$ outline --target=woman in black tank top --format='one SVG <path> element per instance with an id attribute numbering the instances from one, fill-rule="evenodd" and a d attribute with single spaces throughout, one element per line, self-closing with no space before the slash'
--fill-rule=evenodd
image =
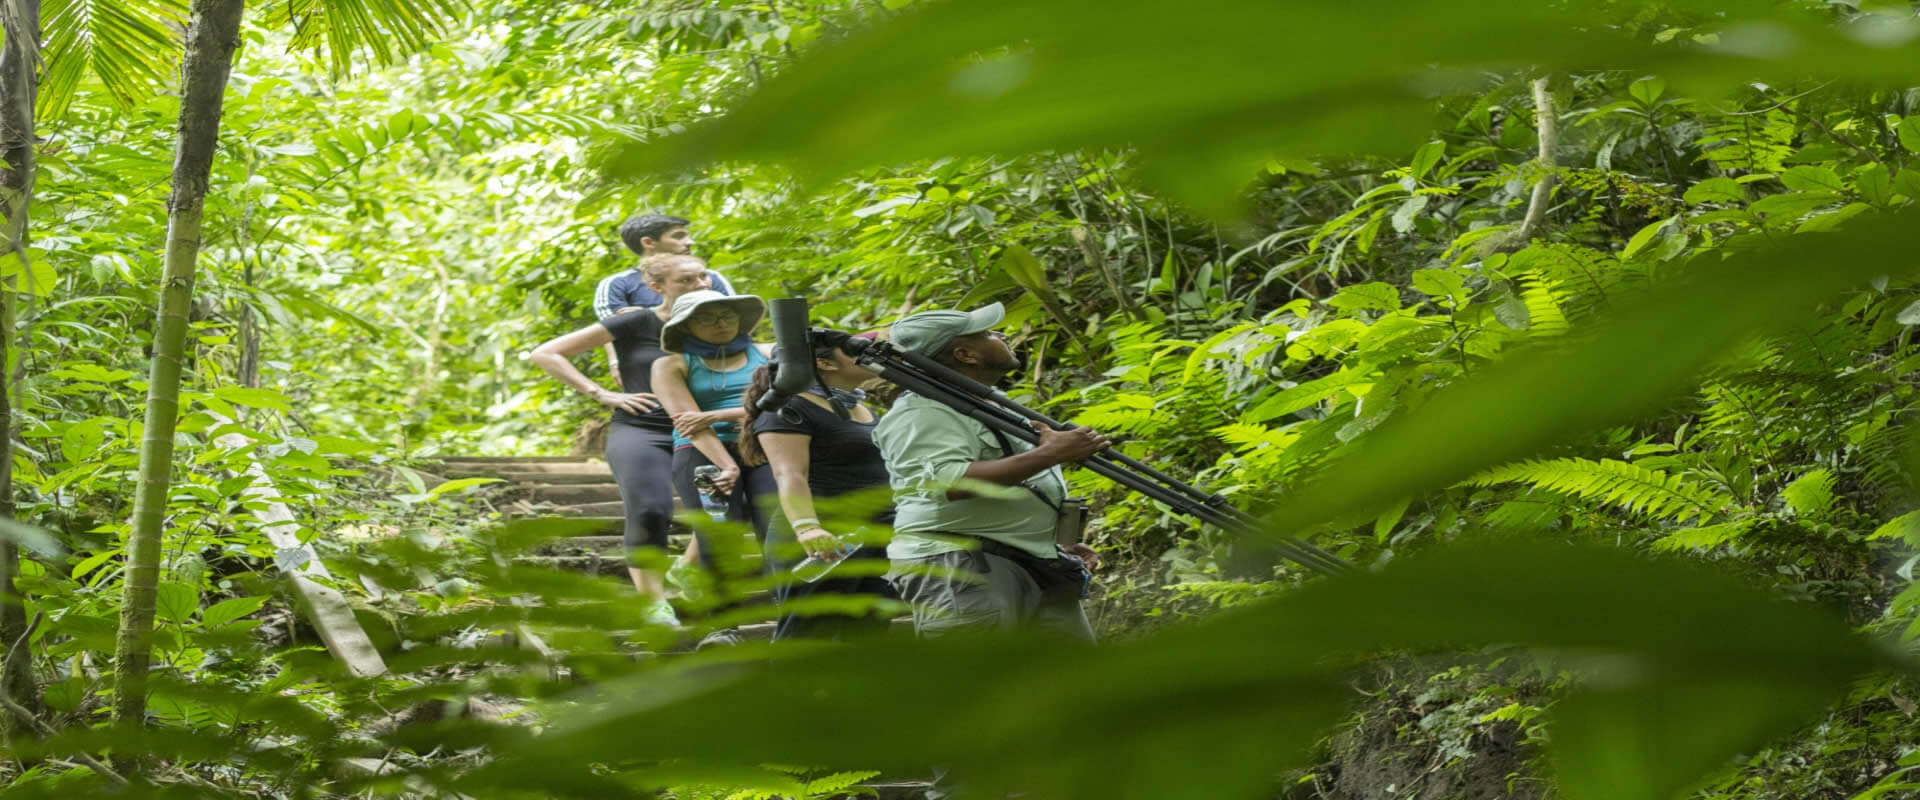
<path id="1" fill-rule="evenodd" d="M 814 353 L 818 384 L 770 412 L 759 412 L 759 400 L 771 387 L 777 366 L 760 367 L 743 401 L 748 415 L 739 445 L 744 461 L 769 463 L 776 483 L 780 513 L 770 526 L 764 548 L 776 602 L 785 607 L 804 597 L 826 594 L 864 595 L 877 601 L 898 599 L 896 592 L 883 575 L 889 563 L 885 552 L 886 530 L 892 519 L 888 471 L 871 435 L 879 416 L 864 404 L 860 385 L 876 377 L 835 346 L 846 334 L 834 332 L 821 337 Z M 885 633 L 891 624 L 891 604 L 879 603 L 865 614 L 796 614 L 783 610 L 774 635 L 775 640 L 797 637 L 839 639 Z M 829 576 L 810 583 L 791 574 L 792 568 L 808 555 L 820 560 L 853 562 L 835 565 Z"/>
<path id="2" fill-rule="evenodd" d="M 624 544 L 630 550 L 641 546 L 665 549 L 674 508 L 671 472 L 673 422 L 665 413 L 650 384 L 652 363 L 664 355 L 660 338 L 667 311 L 678 296 L 708 287 L 707 262 L 685 254 L 659 254 L 642 259 L 640 267 L 650 287 L 664 298 L 662 306 L 620 313 L 542 344 L 532 354 L 533 362 L 556 379 L 613 411 L 606 448 L 606 459 L 619 487 L 625 513 Z M 630 566 L 629 574 L 639 593 L 650 600 L 645 617 L 654 624 L 678 625 L 677 616 L 667 601 L 663 579 L 659 573 Z M 577 370 L 569 359 L 613 344 L 622 392 L 609 391 Z"/>

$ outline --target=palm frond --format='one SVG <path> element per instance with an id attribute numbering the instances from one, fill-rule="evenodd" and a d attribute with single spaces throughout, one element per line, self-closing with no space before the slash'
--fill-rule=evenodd
<path id="1" fill-rule="evenodd" d="M 168 84 L 179 57 L 188 10 L 184 0 L 48 0 L 43 8 L 46 66 L 40 89 L 37 114 L 46 121 L 62 116 L 74 100 L 84 79 L 92 75 L 119 106 L 130 107 L 143 101 Z"/>
<path id="2" fill-rule="evenodd" d="M 1612 506 L 1659 521 L 1703 521 L 1717 517 L 1734 503 L 1732 497 L 1709 485 L 1621 461 L 1564 458 L 1548 460 L 1529 460 L 1497 467 L 1465 481 L 1466 486 L 1491 486 L 1508 483 L 1522 483 Z"/>
<path id="3" fill-rule="evenodd" d="M 283 0 L 266 9 L 266 24 L 292 32 L 292 48 L 313 51 L 325 50 L 333 73 L 337 76 L 349 74 L 357 56 L 363 54 L 375 65 L 389 65 L 436 42 L 467 8 L 463 0 Z"/>

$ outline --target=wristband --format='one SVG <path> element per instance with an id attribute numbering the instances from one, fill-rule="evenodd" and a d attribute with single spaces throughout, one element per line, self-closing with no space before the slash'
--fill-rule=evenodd
<path id="1" fill-rule="evenodd" d="M 821 527 L 820 519 L 810 517 L 791 521 L 790 525 L 796 532 L 803 529 L 811 527 Z"/>

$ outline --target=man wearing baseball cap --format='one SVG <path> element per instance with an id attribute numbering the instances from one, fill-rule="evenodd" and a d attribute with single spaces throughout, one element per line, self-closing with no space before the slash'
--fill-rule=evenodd
<path id="1" fill-rule="evenodd" d="M 1062 431 L 1041 428 L 1038 446 L 1003 436 L 946 405 L 908 392 L 902 394 L 872 434 L 886 461 L 896 502 L 895 535 L 887 550 L 901 598 L 912 605 L 916 634 L 929 637 L 966 626 L 1041 626 L 1091 641 L 1093 635 L 1080 605 L 1079 587 L 1066 591 L 1031 568 L 1036 563 L 1059 558 L 1054 530 L 1067 489 L 1060 466 L 1081 460 L 1109 446 L 1108 438 L 1085 428 Z M 900 349 L 921 353 L 983 384 L 994 385 L 1022 366 L 1004 338 L 992 329 L 1004 319 L 1004 307 L 997 303 L 971 311 L 939 310 L 909 315 L 891 326 L 890 341 Z M 1082 544 L 1068 551 L 1089 562 L 1096 557 Z"/>

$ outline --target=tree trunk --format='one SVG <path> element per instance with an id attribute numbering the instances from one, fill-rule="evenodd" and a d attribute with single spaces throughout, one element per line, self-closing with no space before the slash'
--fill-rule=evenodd
<path id="1" fill-rule="evenodd" d="M 1531 90 L 1536 106 L 1536 120 L 1538 139 L 1537 164 L 1544 173 L 1534 185 L 1525 217 L 1515 238 L 1515 249 L 1524 247 L 1543 227 L 1552 191 L 1556 182 L 1554 151 L 1557 145 L 1557 117 L 1549 87 L 1549 78 L 1544 76 L 1531 81 Z"/>
<path id="2" fill-rule="evenodd" d="M 178 409 L 178 394 L 202 224 L 203 206 L 215 152 L 225 90 L 238 42 L 244 0 L 194 0 L 183 60 L 181 101 L 171 191 L 161 295 L 153 352 L 136 498 L 116 654 L 115 721 L 124 727 L 143 724 L 160 558 Z"/>
<path id="3" fill-rule="evenodd" d="M 27 241 L 29 214 L 35 176 L 35 111 L 40 32 L 40 0 L 3 0 L 4 44 L 0 46 L 0 162 L 0 215 L 4 215 L 4 232 L 0 232 L 0 253 L 12 253 L 23 270 L 28 266 Z M 27 649 L 13 656 L 13 644 L 26 633 L 25 605 L 14 588 L 19 568 L 19 552 L 15 542 L 0 539 L 0 694 L 14 705 L 31 710 L 39 707 Z M 0 279 L 0 518 L 11 520 L 15 514 L 13 487 L 14 372 L 10 366 L 20 356 L 12 350 L 15 316 L 13 278 Z M 20 723 L 10 714 L 0 714 L 0 731 L 10 732 Z"/>

